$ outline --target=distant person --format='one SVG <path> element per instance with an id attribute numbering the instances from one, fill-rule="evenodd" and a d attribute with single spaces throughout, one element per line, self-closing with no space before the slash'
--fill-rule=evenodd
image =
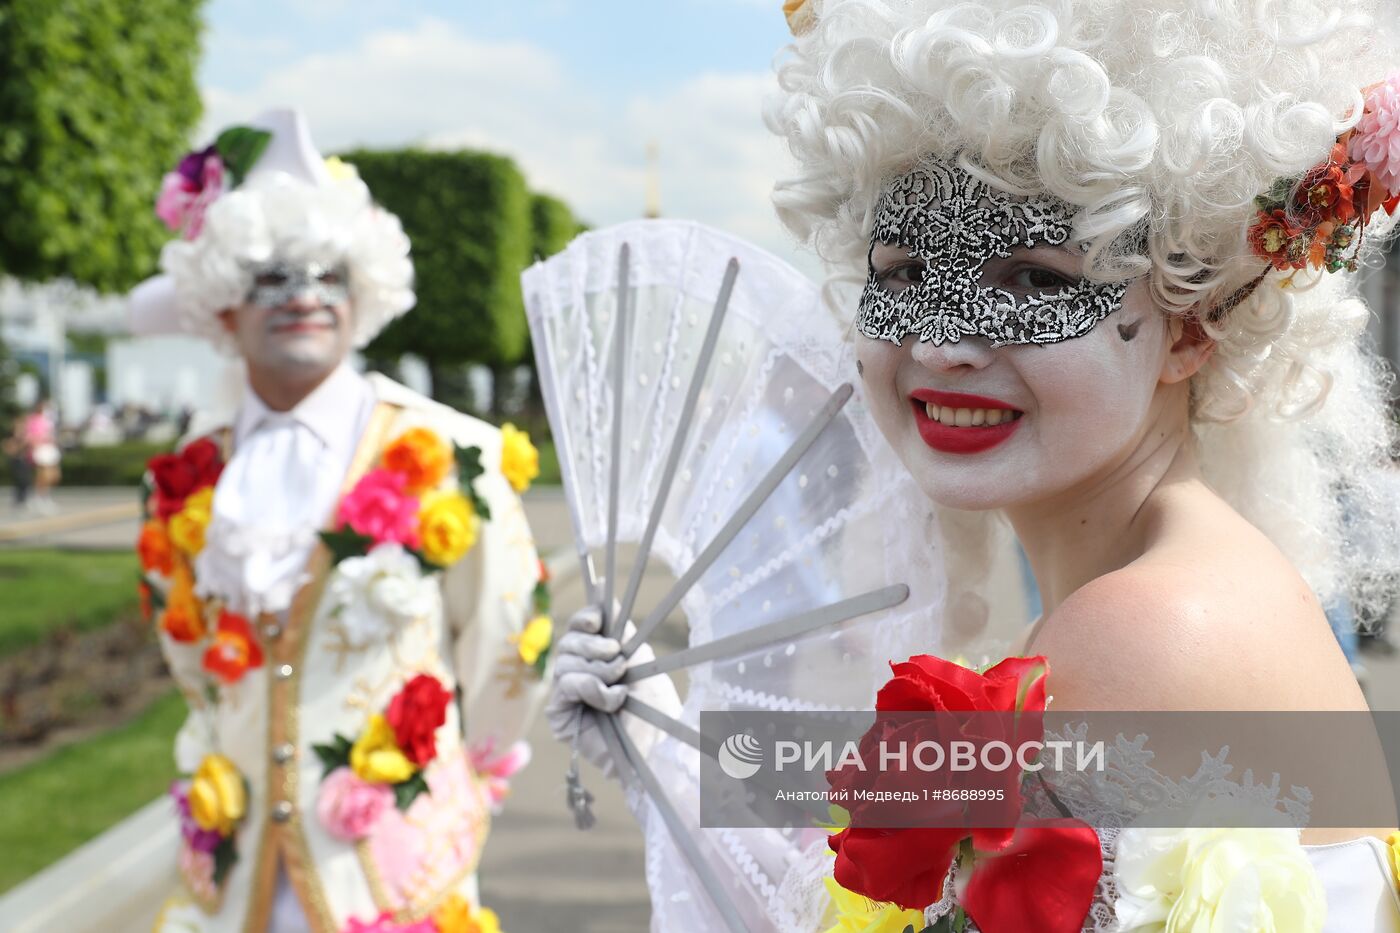
<path id="1" fill-rule="evenodd" d="M 17 419 L 12 426 L 11 434 L 0 443 L 7 460 L 10 474 L 12 480 L 13 504 L 16 510 L 25 508 L 28 502 L 34 476 L 34 469 L 25 433 L 25 419 Z"/>
<path id="2" fill-rule="evenodd" d="M 49 513 L 56 511 L 57 507 L 52 498 L 52 488 L 58 484 L 61 474 L 60 470 L 61 454 L 57 441 L 55 422 L 51 414 L 48 399 L 41 397 L 23 421 L 23 431 L 34 473 L 33 480 L 33 506 L 38 512 Z"/>
<path id="3" fill-rule="evenodd" d="M 167 179 L 156 212 L 184 235 L 162 251 L 163 275 L 132 295 L 133 327 L 144 333 L 179 328 L 200 335 L 247 364 L 241 404 L 230 424 L 199 417 L 181 451 L 152 460 L 154 494 L 140 544 L 144 567 L 165 599 L 159 626 L 162 651 L 191 708 L 175 750 L 181 778 L 172 789 L 181 830 L 178 863 L 183 888 L 162 909 L 156 931 L 321 931 L 410 929 L 493 929 L 495 917 L 478 902 L 476 872 L 493 808 L 506 794 L 506 780 L 529 756 L 521 738 L 547 687 L 545 659 L 551 636 L 539 561 L 518 494 L 528 482 L 528 440 L 442 406 L 390 380 L 356 373 L 348 357 L 414 304 L 409 243 L 396 217 L 379 207 L 352 168 L 319 156 L 298 113 L 278 110 L 218 138 L 243 140 L 222 156 L 217 146 L 188 156 Z M 333 548 L 317 535 L 333 530 Z"/>

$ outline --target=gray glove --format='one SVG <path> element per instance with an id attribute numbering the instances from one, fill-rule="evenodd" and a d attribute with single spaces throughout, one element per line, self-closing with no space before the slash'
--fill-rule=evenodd
<path id="1" fill-rule="evenodd" d="M 682 705 L 671 679 L 660 674 L 631 684 L 617 683 L 628 667 L 652 661 L 655 656 L 650 646 L 643 643 L 630 659 L 622 656 L 619 640 L 601 635 L 602 613 L 598 605 L 583 608 L 568 620 L 568 630 L 553 649 L 554 681 L 544 714 L 554 736 L 561 741 L 576 744 L 581 755 L 610 775 L 616 772 L 606 744 L 592 718 L 584 715 L 586 708 L 615 714 L 630 695 L 670 716 L 679 718 Z M 643 757 L 663 734 L 657 728 L 629 714 L 619 719 Z M 636 629 L 629 620 L 624 629 L 624 638 L 630 638 Z"/>

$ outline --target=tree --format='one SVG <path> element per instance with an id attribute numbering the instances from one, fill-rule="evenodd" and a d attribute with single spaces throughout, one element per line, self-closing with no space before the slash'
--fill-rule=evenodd
<path id="1" fill-rule="evenodd" d="M 519 282 L 520 272 L 532 261 L 537 248 L 536 203 L 515 163 L 503 156 L 473 151 L 355 151 L 342 154 L 342 159 L 355 165 L 377 201 L 400 218 L 411 240 L 416 279 L 417 307 L 384 330 L 368 349 L 368 355 L 381 359 L 411 353 L 424 357 L 432 374 L 435 397 L 457 403 L 464 389 L 460 364 L 479 363 L 499 372 L 522 361 L 527 351 L 528 334 Z M 549 198 L 554 203 L 540 208 L 554 242 L 564 204 Z"/>
<path id="2" fill-rule="evenodd" d="M 168 233 L 154 216 L 153 207 L 162 175 L 176 164 L 202 111 L 196 79 L 203 0 L 5 0 L 0 11 L 0 187 L 6 222 L 0 225 L 0 269 L 22 279 L 43 280 L 66 276 L 104 290 L 125 290 L 150 273 Z"/>
<path id="3" fill-rule="evenodd" d="M 585 228 L 561 199 L 539 193 L 532 195 L 531 207 L 534 250 L 533 259 L 547 258 L 562 250 Z"/>

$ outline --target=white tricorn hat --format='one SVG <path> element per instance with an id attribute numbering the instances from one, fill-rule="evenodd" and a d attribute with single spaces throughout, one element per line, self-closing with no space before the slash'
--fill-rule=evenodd
<path id="1" fill-rule="evenodd" d="M 306 213 L 331 213 L 339 233 L 338 250 L 351 266 L 351 285 L 357 313 L 357 346 L 368 342 L 381 327 L 413 305 L 412 266 L 408 259 L 408 242 L 396 217 L 374 204 L 354 171 L 332 159 L 336 173 L 316 148 L 303 113 L 290 107 L 266 111 L 245 126 L 270 133 L 265 147 L 234 190 L 224 192 L 202 206 L 203 214 L 184 238 L 168 243 L 160 256 L 163 273 L 145 280 L 128 294 L 130 331 L 138 336 L 193 332 L 224 345 L 226 341 L 212 314 L 237 302 L 247 285 L 239 281 L 241 253 L 262 249 L 239 237 L 239 228 L 258 227 L 255 239 L 287 233 L 272 229 L 304 206 Z M 279 206 L 276 211 L 260 211 L 260 193 Z M 307 223 L 308 229 L 324 228 L 324 224 Z"/>

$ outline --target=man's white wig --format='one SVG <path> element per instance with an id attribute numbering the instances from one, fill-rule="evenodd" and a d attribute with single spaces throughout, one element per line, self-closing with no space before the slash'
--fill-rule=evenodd
<path id="1" fill-rule="evenodd" d="M 1358 297 L 1356 274 L 1300 272 L 1290 288 L 1273 272 L 1251 293 L 1240 290 L 1267 267 L 1246 243 L 1256 195 L 1325 161 L 1337 137 L 1361 116 L 1362 88 L 1382 80 L 1400 61 L 1377 0 L 1051 0 L 1047 2 L 903 0 L 810 0 L 812 24 L 777 65 L 781 93 L 769 106 L 768 121 L 797 158 L 797 174 L 775 186 L 774 203 L 783 222 L 832 266 L 827 292 L 838 314 L 854 311 L 850 285 L 863 281 L 873 217 L 882 185 L 926 156 L 957 157 L 967 170 L 1013 192 L 1047 191 L 1080 208 L 1075 237 L 1089 247 L 1090 274 L 1106 280 L 1146 273 L 1157 302 L 1169 315 L 1195 311 L 1219 346 L 1193 384 L 1193 414 L 1207 479 L 1290 556 L 1324 600 L 1347 592 L 1355 600 L 1380 602 L 1380 579 L 1400 552 L 1395 486 L 1385 468 L 1394 438 L 1385 403 L 1388 376 L 1362 342 L 1369 311 Z M 1363 233 L 1373 259 L 1391 221 L 1382 210 Z M 1247 298 L 1214 322 L 1210 310 L 1243 293 Z"/>
<path id="2" fill-rule="evenodd" d="M 243 303 L 253 282 L 252 265 L 275 258 L 348 266 L 356 348 L 364 347 L 385 325 L 411 308 L 415 301 L 409 241 L 397 217 L 374 203 L 367 187 L 350 166 L 333 173 L 313 144 L 303 115 L 291 109 L 266 112 L 249 125 L 272 133 L 267 147 L 241 185 L 211 203 L 204 214 L 202 228 L 194 239 L 174 239 L 163 248 L 160 261 L 163 274 L 145 282 L 131 293 L 131 327 L 138 335 L 186 331 L 206 338 L 230 354 L 235 349 L 218 316 L 219 312 Z"/>

